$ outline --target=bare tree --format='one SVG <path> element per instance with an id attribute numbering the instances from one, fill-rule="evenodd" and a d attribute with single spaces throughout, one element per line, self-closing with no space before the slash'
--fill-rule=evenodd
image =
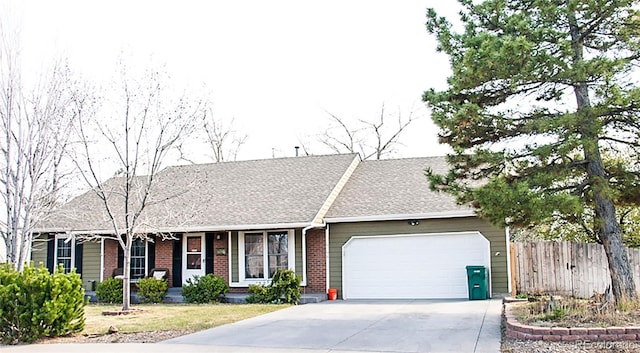
<path id="1" fill-rule="evenodd" d="M 17 33 L 12 32 L 3 27 L 0 20 L 0 186 L 1 190 L 0 207 L 5 213 L 0 225 L 0 235 L 6 250 L 6 261 L 12 264 L 17 270 L 22 271 L 24 265 L 30 258 L 34 227 L 48 216 L 58 202 L 64 178 L 69 174 L 64 165 L 67 150 L 69 146 L 70 128 L 75 117 L 74 112 L 68 108 L 72 93 L 69 69 L 64 64 L 55 64 L 49 72 L 38 77 L 40 81 L 30 87 L 23 81 L 21 69 Z"/>
<path id="2" fill-rule="evenodd" d="M 157 175 L 170 151 L 193 132 L 194 122 L 202 118 L 204 107 L 203 101 L 189 99 L 184 93 L 177 98 L 169 91 L 165 76 L 156 70 L 149 70 L 138 80 L 122 65 L 121 79 L 114 91 L 119 93 L 113 100 L 106 100 L 111 110 L 100 114 L 92 111 L 91 102 L 80 96 L 76 101 L 76 111 L 87 113 L 86 119 L 80 119 L 78 134 L 84 149 L 74 158 L 84 179 L 99 198 L 113 230 L 113 234 L 84 235 L 85 239 L 93 237 L 116 240 L 123 251 L 123 310 L 130 310 L 130 269 L 132 244 L 137 239 L 147 239 L 150 219 L 146 221 L 143 213 L 147 207 L 161 200 L 154 199 L 153 192 Z M 102 182 L 102 172 L 99 168 L 103 163 L 103 158 L 113 162 L 117 177 L 110 179 L 108 183 Z M 171 234 L 160 234 L 164 238 Z"/>
<path id="3" fill-rule="evenodd" d="M 245 143 L 248 137 L 247 135 L 235 130 L 234 125 L 235 119 L 232 119 L 228 124 L 222 119 L 216 118 L 212 108 L 208 108 L 206 112 L 203 116 L 198 126 L 203 130 L 204 134 L 198 134 L 204 141 L 204 142 L 211 150 L 212 154 L 207 157 L 215 162 L 235 161 L 241 148 Z M 192 159 L 187 151 L 189 146 L 184 147 L 191 141 L 185 141 L 185 145 L 180 144 L 176 147 L 179 153 L 179 159 L 193 164 L 198 163 Z"/>
<path id="4" fill-rule="evenodd" d="M 240 133 L 233 128 L 234 123 L 234 119 L 226 126 L 223 120 L 216 120 L 210 108 L 209 114 L 203 117 L 203 127 L 207 137 L 207 141 L 211 148 L 213 153 L 213 158 L 215 162 L 232 161 L 236 160 L 238 152 L 247 139 L 247 135 Z"/>
<path id="5" fill-rule="evenodd" d="M 400 137 L 403 131 L 413 122 L 420 118 L 415 116 L 413 111 L 410 111 L 407 117 L 404 117 L 400 110 L 394 118 L 396 124 L 390 123 L 383 103 L 381 108 L 379 117 L 373 122 L 361 119 L 357 120 L 357 124 L 351 124 L 346 120 L 327 111 L 333 124 L 318 136 L 319 141 L 334 152 L 339 153 L 360 153 L 363 159 L 381 159 L 395 152 L 395 148 L 400 144 Z M 303 143 L 303 150 L 308 154 L 308 148 Z"/>

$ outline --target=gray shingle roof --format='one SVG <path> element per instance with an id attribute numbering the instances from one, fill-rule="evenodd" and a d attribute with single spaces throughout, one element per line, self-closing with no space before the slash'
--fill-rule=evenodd
<path id="1" fill-rule="evenodd" d="M 427 167 L 438 173 L 444 174 L 449 170 L 444 157 L 430 157 L 428 158 L 414 158 L 364 161 L 359 165 L 326 215 L 325 219 L 360 218 L 367 217 L 371 219 L 387 219 L 391 216 L 437 214 L 471 214 L 470 208 L 463 206 L 457 205 L 453 197 L 445 193 L 431 191 L 425 173 Z"/>
<path id="2" fill-rule="evenodd" d="M 235 225 L 252 226 L 282 224 L 299 224 L 311 222 L 354 160 L 360 158 L 355 154 L 315 156 L 258 160 L 169 167 L 158 173 L 152 192 L 152 203 L 145 210 L 143 219 L 154 228 L 193 229 L 198 228 L 216 230 Z M 50 221 L 42 225 L 41 230 L 53 229 L 79 231 L 112 230 L 99 199 L 90 191 L 74 199 L 62 207 Z M 116 177 L 105 182 L 106 187 L 119 188 Z"/>

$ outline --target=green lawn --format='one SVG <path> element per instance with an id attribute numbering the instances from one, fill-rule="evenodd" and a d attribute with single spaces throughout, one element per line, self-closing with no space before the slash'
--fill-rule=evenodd
<path id="1" fill-rule="evenodd" d="M 135 305 L 133 309 L 142 309 L 142 312 L 135 314 L 115 316 L 108 316 L 102 315 L 102 311 L 118 310 L 122 306 L 112 305 L 102 305 L 90 304 L 85 307 L 85 314 L 86 322 L 84 334 L 97 334 L 106 333 L 110 326 L 116 326 L 120 332 L 134 332 L 180 330 L 197 331 L 238 321 L 282 309 L 290 305 L 228 304 L 159 304 Z"/>

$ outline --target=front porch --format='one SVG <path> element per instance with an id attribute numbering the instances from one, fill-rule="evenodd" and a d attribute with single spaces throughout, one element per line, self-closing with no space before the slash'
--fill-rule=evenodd
<path id="1" fill-rule="evenodd" d="M 184 303 L 184 299 L 181 294 L 182 288 L 180 287 L 169 287 L 163 303 Z M 299 304 L 319 303 L 328 299 L 327 293 L 303 293 Z M 222 303 L 245 304 L 248 293 L 227 293 Z M 89 301 L 93 303 L 98 302 L 94 291 L 85 291 L 85 297 L 89 298 Z M 139 304 L 140 301 L 135 290 L 131 295 L 131 304 Z"/>

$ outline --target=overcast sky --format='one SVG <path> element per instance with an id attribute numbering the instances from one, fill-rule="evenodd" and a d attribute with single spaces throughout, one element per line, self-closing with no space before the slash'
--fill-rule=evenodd
<path id="1" fill-rule="evenodd" d="M 313 144 L 314 136 L 327 125 L 327 111 L 344 118 L 372 120 L 377 117 L 383 103 L 391 114 L 397 111 L 407 114 L 412 110 L 425 116 L 423 120 L 413 125 L 403 138 L 405 145 L 398 152 L 397 157 L 443 155 L 448 149 L 438 144 L 436 138 L 437 129 L 432 125 L 421 98 L 422 92 L 431 87 L 443 88 L 449 73 L 446 56 L 436 53 L 434 41 L 424 27 L 426 8 L 433 7 L 448 15 L 455 14 L 455 2 L 427 0 L 377 1 L 334 0 L 313 1 L 42 1 L 29 0 L 14 3 L 12 16 L 21 20 L 23 54 L 28 66 L 44 66 L 53 55 L 67 57 L 73 70 L 90 79 L 105 79 L 113 74 L 118 57 L 124 52 L 143 63 L 153 57 L 153 62 L 166 63 L 167 70 L 176 81 L 195 91 L 205 86 L 211 94 L 215 115 L 228 121 L 234 117 L 236 128 L 249 136 L 238 159 L 249 159 L 292 156 L 300 140 L 305 140 L 316 154 L 329 152 Z"/>

